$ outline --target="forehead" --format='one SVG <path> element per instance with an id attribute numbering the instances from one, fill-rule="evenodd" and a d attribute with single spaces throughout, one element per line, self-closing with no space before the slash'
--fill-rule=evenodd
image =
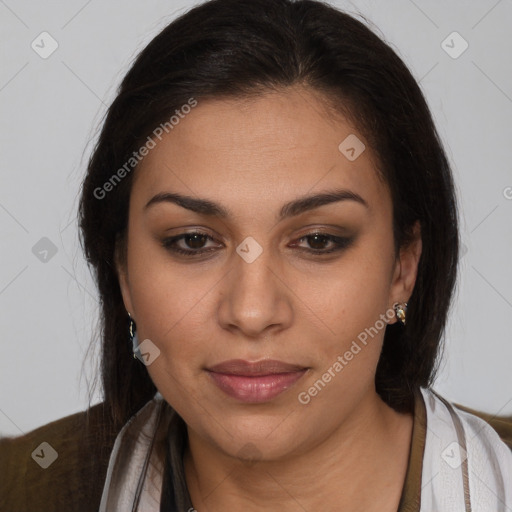
<path id="1" fill-rule="evenodd" d="M 378 159 L 361 133 L 341 115 L 334 117 L 317 95 L 305 88 L 289 88 L 286 90 L 243 99 L 217 99 L 199 100 L 198 105 L 177 124 L 144 158 L 137 170 L 133 194 L 146 197 L 165 191 L 177 191 L 191 195 L 215 198 L 227 205 L 245 204 L 247 209 L 256 205 L 272 208 L 288 199 L 320 190 L 344 187 L 361 195 L 376 209 L 389 207 L 389 195 L 377 172 Z"/>

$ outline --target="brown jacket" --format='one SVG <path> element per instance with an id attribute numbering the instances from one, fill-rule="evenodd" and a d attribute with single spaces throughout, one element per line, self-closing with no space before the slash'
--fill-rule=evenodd
<path id="1" fill-rule="evenodd" d="M 0 439 L 0 512 L 97 512 L 100 501 L 110 455 L 117 433 L 109 430 L 105 418 L 105 408 L 103 404 L 98 404 L 85 411 L 68 416 L 40 427 L 20 437 Z M 46 455 L 37 447 L 46 441 L 57 453 L 57 459 L 45 469 L 35 461 L 43 459 L 37 456 Z M 86 430 L 87 420 L 91 428 Z"/>
<path id="2" fill-rule="evenodd" d="M 38 428 L 20 437 L 0 439 L 0 512 L 96 512 L 99 506 L 110 455 L 117 433 L 106 427 L 104 404 L 98 404 L 87 411 L 71 415 Z M 479 416 L 491 424 L 508 446 L 512 449 L 512 417 L 500 418 L 459 406 L 459 408 Z M 44 470 L 35 460 L 42 460 L 46 454 L 38 447 L 45 441 L 57 452 L 57 459 Z M 91 428 L 86 429 L 87 420 Z"/>

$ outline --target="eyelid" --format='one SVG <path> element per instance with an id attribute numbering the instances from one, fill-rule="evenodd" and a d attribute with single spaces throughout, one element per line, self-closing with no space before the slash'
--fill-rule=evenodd
<path id="1" fill-rule="evenodd" d="M 355 236 L 338 236 L 328 232 L 317 231 L 309 233 L 297 239 L 297 243 L 293 244 L 296 246 L 304 239 L 317 235 L 325 236 L 330 243 L 334 244 L 333 248 L 324 250 L 318 249 L 319 250 L 303 248 L 299 247 L 299 250 L 304 251 L 304 252 L 313 256 L 317 255 L 321 256 L 326 255 L 337 253 L 349 248 L 355 240 Z"/>
<path id="2" fill-rule="evenodd" d="M 179 234 L 171 236 L 166 238 L 161 241 L 163 247 L 171 251 L 181 254 L 197 255 L 205 253 L 212 251 L 213 247 L 206 248 L 194 250 L 192 249 L 172 248 L 170 244 L 175 244 L 182 240 L 184 240 L 187 236 L 196 235 L 204 236 L 208 241 L 219 242 L 213 237 L 207 233 L 197 229 L 191 231 L 183 232 Z"/>
<path id="3" fill-rule="evenodd" d="M 355 239 L 355 235 L 347 236 L 336 235 L 331 232 L 325 227 L 321 228 L 313 228 L 299 236 L 295 237 L 293 246 L 297 247 L 300 251 L 312 256 L 320 256 L 340 252 L 352 245 Z M 184 249 L 180 247 L 172 246 L 191 235 L 199 235 L 205 237 L 208 241 L 219 242 L 215 238 L 199 229 L 195 229 L 172 236 L 162 240 L 161 244 L 167 250 L 186 257 L 193 258 L 216 251 L 214 247 L 209 247 L 197 249 Z M 317 249 L 310 249 L 298 246 L 302 240 L 317 235 L 326 237 L 335 247 L 327 250 Z"/>

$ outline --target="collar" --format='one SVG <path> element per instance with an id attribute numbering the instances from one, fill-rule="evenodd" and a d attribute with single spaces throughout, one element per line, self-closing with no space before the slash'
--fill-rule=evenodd
<path id="1" fill-rule="evenodd" d="M 483 420 L 471 414 L 456 410 L 454 406 L 431 390 L 422 388 L 415 401 L 415 417 L 409 462 L 399 512 L 430 512 L 434 510 L 449 510 L 453 512 L 503 512 L 512 509 L 512 453 L 494 430 Z M 100 506 L 99 512 L 160 512 L 161 500 L 166 503 L 166 510 L 187 510 L 192 508 L 184 476 L 182 456 L 186 440 L 186 427 L 184 421 L 158 394 L 130 419 L 117 436 L 111 455 Z M 163 486 L 164 476 L 168 485 Z"/>

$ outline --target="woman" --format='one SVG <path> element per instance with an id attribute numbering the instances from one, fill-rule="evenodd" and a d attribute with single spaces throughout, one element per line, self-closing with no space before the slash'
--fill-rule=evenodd
<path id="1" fill-rule="evenodd" d="M 459 246 L 456 203 L 451 172 L 421 91 L 396 53 L 361 23 L 326 4 L 304 0 L 212 0 L 193 9 L 169 25 L 142 51 L 123 81 L 106 119 L 83 185 L 79 213 L 85 254 L 95 273 L 102 302 L 104 402 L 86 412 L 60 420 L 17 439 L 2 441 L 4 510 L 199 511 L 236 510 L 503 511 L 512 509 L 512 426 L 504 419 L 482 418 L 454 406 L 431 390 L 442 336 L 455 284 Z M 46 459 L 49 449 L 44 439 L 59 456 L 43 471 L 24 455 Z"/>

